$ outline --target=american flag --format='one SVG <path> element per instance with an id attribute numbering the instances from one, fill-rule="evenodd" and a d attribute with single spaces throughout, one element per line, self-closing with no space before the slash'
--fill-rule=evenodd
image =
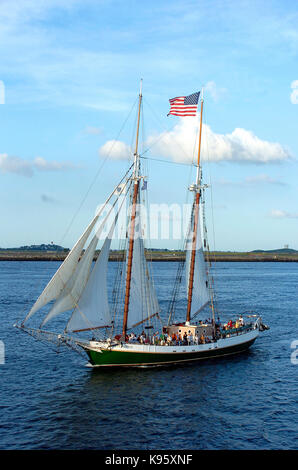
<path id="1" fill-rule="evenodd" d="M 197 111 L 197 107 L 200 94 L 200 92 L 196 92 L 188 96 L 183 96 L 174 98 L 169 100 L 170 104 L 170 111 L 167 115 L 183 116 L 181 117 L 188 116 L 195 116 Z"/>

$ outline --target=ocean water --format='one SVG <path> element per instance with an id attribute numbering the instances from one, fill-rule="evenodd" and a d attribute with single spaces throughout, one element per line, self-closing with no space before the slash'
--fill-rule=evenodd
<path id="1" fill-rule="evenodd" d="M 298 263 L 217 263 L 214 273 L 218 307 L 224 321 L 232 314 L 253 310 L 261 314 L 264 321 L 271 329 L 262 333 L 248 352 L 226 358 L 203 361 L 189 365 L 164 368 L 109 370 L 86 368 L 87 360 L 73 352 L 63 349 L 57 354 L 54 350 L 13 328 L 14 322 L 22 320 L 59 264 L 54 262 L 0 262 L 0 340 L 5 353 L 0 365 L 0 449 L 68 449 L 133 450 L 262 449 L 297 449 L 297 378 L 298 368 L 293 341 L 298 340 L 297 319 L 298 312 L 297 301 Z M 165 309 L 175 277 L 177 263 L 154 262 L 153 267 L 161 307 Z"/>

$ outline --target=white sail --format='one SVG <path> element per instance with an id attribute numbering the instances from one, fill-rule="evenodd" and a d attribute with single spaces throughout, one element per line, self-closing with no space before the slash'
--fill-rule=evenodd
<path id="1" fill-rule="evenodd" d="M 148 268 L 147 262 L 145 258 L 143 241 L 141 237 L 137 237 L 134 241 L 131 278 L 130 289 L 130 293 L 127 328 L 129 329 L 155 315 L 159 312 L 159 306 L 154 288 Z"/>
<path id="2" fill-rule="evenodd" d="M 145 292 L 145 296 L 147 308 L 147 313 L 148 311 L 149 316 L 153 315 L 159 312 L 159 305 L 152 279 L 147 261 L 146 262 L 144 247 L 144 243 L 142 238 L 140 238 L 140 246 L 141 244 L 140 250 L 143 257 L 144 263 L 144 276 Z"/>
<path id="3" fill-rule="evenodd" d="M 110 309 L 109 307 L 107 287 L 107 271 L 110 247 L 117 216 L 104 243 L 99 256 L 91 273 L 85 288 L 71 317 L 68 323 L 66 330 L 70 332 L 80 331 L 87 329 L 94 329 L 100 327 L 111 325 Z"/>
<path id="4" fill-rule="evenodd" d="M 192 317 L 206 306 L 210 301 L 210 294 L 206 271 L 206 266 L 202 244 L 202 239 L 200 221 L 198 220 L 196 243 L 195 261 L 193 282 L 192 299 L 190 317 Z M 190 268 L 192 249 L 194 220 L 192 219 L 186 245 L 186 265 L 185 269 L 186 285 L 186 291 L 188 296 L 189 280 Z"/>
<path id="5" fill-rule="evenodd" d="M 26 321 L 37 311 L 51 301 L 58 298 L 73 274 L 76 268 L 84 246 L 101 213 L 98 213 L 93 219 L 87 228 L 81 236 L 55 274 L 49 282 L 31 309 L 24 321 Z"/>
<path id="6" fill-rule="evenodd" d="M 72 309 L 77 303 L 86 285 L 94 255 L 98 241 L 98 237 L 99 236 L 95 235 L 90 243 L 81 260 L 78 264 L 76 271 L 74 272 L 70 290 L 66 287 L 63 292 L 61 296 L 58 298 L 48 314 L 47 314 L 42 323 L 41 327 L 43 326 L 50 320 L 59 314 L 68 310 Z"/>
<path id="7" fill-rule="evenodd" d="M 92 271 L 82 295 L 68 323 L 66 330 L 70 332 L 73 331 L 78 331 L 111 325 L 110 311 L 109 307 L 107 291 L 107 281 L 106 283 L 108 261 L 111 239 L 107 238 L 102 248 L 99 256 Z"/>
<path id="8" fill-rule="evenodd" d="M 44 319 L 41 326 L 45 325 L 50 320 L 59 314 L 71 309 L 76 306 L 84 290 L 89 276 L 94 255 L 99 238 L 108 221 L 109 218 L 114 209 L 116 202 L 116 200 L 111 208 L 92 239 L 81 260 L 77 265 L 77 267 L 72 276 L 62 291 L 60 296 L 56 301 L 54 305 Z M 118 217 L 118 213 L 113 222 L 108 238 L 112 236 L 115 224 Z M 121 191 L 121 193 L 126 185 L 125 184 Z M 122 208 L 123 199 L 120 206 Z"/>

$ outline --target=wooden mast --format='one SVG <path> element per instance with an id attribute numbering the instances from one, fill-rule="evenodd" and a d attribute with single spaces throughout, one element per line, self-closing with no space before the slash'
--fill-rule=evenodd
<path id="1" fill-rule="evenodd" d="M 189 277 L 188 290 L 188 297 L 187 310 L 186 321 L 188 322 L 190 321 L 190 317 L 193 291 L 194 271 L 196 253 L 197 233 L 198 229 L 199 211 L 199 205 L 201 192 L 200 187 L 200 165 L 201 143 L 202 126 L 203 104 L 203 99 L 202 97 L 201 102 L 200 126 L 199 133 L 199 140 L 198 153 L 197 166 L 196 187 L 196 191 L 194 203 L 194 223 L 193 230 L 192 249 L 191 256 Z"/>
<path id="2" fill-rule="evenodd" d="M 134 166 L 133 175 L 134 185 L 132 203 L 132 210 L 130 222 L 129 245 L 128 251 L 127 268 L 126 283 L 125 294 L 124 309 L 123 324 L 122 335 L 125 339 L 127 328 L 128 315 L 129 307 L 130 293 L 131 281 L 132 265 L 133 253 L 135 230 L 136 209 L 139 190 L 139 159 L 138 150 L 139 130 L 140 118 L 142 95 L 142 79 L 141 81 L 139 99 L 138 113 L 137 128 L 135 149 L 134 156 Z"/>

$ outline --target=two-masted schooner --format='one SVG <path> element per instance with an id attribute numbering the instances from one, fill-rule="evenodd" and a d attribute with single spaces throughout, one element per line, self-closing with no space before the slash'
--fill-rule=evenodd
<path id="1" fill-rule="evenodd" d="M 87 353 L 90 365 L 107 367 L 124 366 L 142 367 L 183 363 L 243 352 L 251 346 L 264 327 L 260 316 L 252 315 L 245 322 L 241 316 L 237 320 L 226 325 L 222 325 L 215 310 L 212 280 L 209 261 L 204 254 L 208 248 L 206 232 L 202 219 L 202 201 L 206 185 L 202 184 L 202 176 L 200 159 L 202 131 L 203 98 L 200 92 L 170 100 L 171 109 L 169 114 L 181 116 L 195 115 L 200 101 L 200 121 L 195 183 L 188 188 L 193 194 L 193 202 L 187 237 L 185 241 L 186 259 L 179 267 L 173 295 L 169 292 L 168 320 L 164 322 L 155 290 L 150 264 L 146 259 L 141 217 L 141 203 L 147 178 L 142 174 L 140 154 L 138 150 L 142 95 L 141 86 L 138 102 L 137 127 L 133 163 L 91 221 L 32 307 L 25 319 L 17 327 L 38 339 L 43 339 Z M 125 250 L 116 270 L 113 292 L 108 294 L 108 272 L 111 243 L 121 210 L 129 206 L 126 218 Z M 175 302 L 182 278 L 185 278 L 185 318 L 175 322 Z M 196 321 L 197 315 L 207 307 L 211 313 L 209 322 Z M 104 230 L 108 232 L 95 263 L 93 261 L 99 240 Z M 38 327 L 29 326 L 33 316 L 40 318 Z M 55 325 L 55 331 L 47 329 L 48 321 Z"/>

